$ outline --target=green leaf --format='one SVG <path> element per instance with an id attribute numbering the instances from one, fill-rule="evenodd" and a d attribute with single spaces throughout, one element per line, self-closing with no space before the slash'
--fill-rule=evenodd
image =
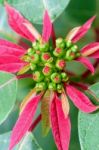
<path id="1" fill-rule="evenodd" d="M 81 148 L 81 150 L 98 150 L 99 148 L 99 112 L 91 114 L 86 114 L 82 112 L 79 112 L 78 123 L 79 137 Z"/>
<path id="2" fill-rule="evenodd" d="M 47 9 L 50 16 L 53 22 L 61 13 L 62 13 L 68 4 L 70 0 L 60 0 L 62 1 L 56 0 L 35 0 L 37 1 L 33 0 L 8 0 L 8 2 L 21 12 L 25 17 L 33 23 L 41 24 L 43 16 L 45 9 Z"/>
<path id="3" fill-rule="evenodd" d="M 14 106 L 16 98 L 17 90 L 17 81 L 16 77 L 12 74 L 5 72 L 0 72 L 0 124 L 7 118 L 9 114 L 12 110 Z"/>
<path id="4" fill-rule="evenodd" d="M 42 150 L 42 148 L 41 148 L 32 134 L 33 133 L 28 132 L 21 142 L 13 149 L 16 150 Z M 10 138 L 10 134 L 12 133 L 9 132 L 7 133 L 3 133 L 5 134 L 0 135 L 0 150 L 8 150 L 9 142 Z"/>
<path id="5" fill-rule="evenodd" d="M 71 0 L 69 6 L 67 10 L 67 14 L 68 13 L 71 18 L 72 16 L 72 20 L 73 18 L 74 20 L 82 23 L 86 21 L 87 19 L 96 14 L 96 0 L 87 1 L 87 2 L 86 4 L 86 0 L 79 0 L 81 1 L 77 0 L 73 1 L 75 0 Z"/>
<path id="6" fill-rule="evenodd" d="M 89 87 L 89 90 L 93 92 L 98 99 L 99 97 L 99 82 L 97 83 L 96 83 Z"/>

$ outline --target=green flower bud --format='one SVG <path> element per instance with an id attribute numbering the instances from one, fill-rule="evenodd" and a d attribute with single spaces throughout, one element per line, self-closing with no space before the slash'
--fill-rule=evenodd
<path id="1" fill-rule="evenodd" d="M 41 51 L 45 52 L 49 50 L 49 43 L 44 43 L 39 45 L 40 51 Z"/>
<path id="2" fill-rule="evenodd" d="M 58 93 L 61 93 L 62 92 L 62 88 L 63 88 L 62 84 L 57 84 L 57 89 Z"/>
<path id="3" fill-rule="evenodd" d="M 51 76 L 51 80 L 55 83 L 60 83 L 61 81 L 61 76 L 57 73 L 53 73 Z"/>
<path id="4" fill-rule="evenodd" d="M 34 63 L 30 63 L 30 66 L 31 70 L 35 70 L 36 69 L 36 65 Z"/>
<path id="5" fill-rule="evenodd" d="M 33 74 L 33 80 L 37 82 L 39 82 L 43 80 L 44 78 L 43 74 L 39 71 L 35 71 Z"/>
<path id="6" fill-rule="evenodd" d="M 64 68 L 66 63 L 65 64 L 65 60 L 61 59 L 58 59 L 56 62 L 56 67 L 60 70 L 62 70 Z"/>
<path id="7" fill-rule="evenodd" d="M 73 45 L 71 48 L 71 51 L 75 53 L 79 50 L 78 49 L 77 45 Z"/>
<path id="8" fill-rule="evenodd" d="M 75 53 L 71 51 L 73 50 L 69 49 L 66 53 L 65 58 L 66 60 L 70 61 L 74 59 L 75 57 Z"/>
<path id="9" fill-rule="evenodd" d="M 51 57 L 50 53 L 46 52 L 47 53 L 42 53 L 41 59 L 43 62 L 47 62 Z"/>
<path id="10" fill-rule="evenodd" d="M 31 48 L 29 48 L 28 51 L 28 55 L 31 56 L 34 54 L 34 50 Z"/>
<path id="11" fill-rule="evenodd" d="M 60 38 L 59 37 L 56 41 L 56 47 L 64 49 L 65 47 L 65 43 L 64 39 Z"/>
<path id="12" fill-rule="evenodd" d="M 66 48 L 70 48 L 72 46 L 72 42 L 70 41 L 66 41 Z"/>
<path id="13" fill-rule="evenodd" d="M 35 50 L 39 50 L 39 42 L 35 41 L 36 42 L 33 42 L 32 46 Z"/>
<path id="14" fill-rule="evenodd" d="M 64 72 L 62 72 L 61 75 L 62 81 L 65 82 L 68 80 L 68 77 L 66 73 Z"/>
<path id="15" fill-rule="evenodd" d="M 59 48 L 55 48 L 55 50 L 53 52 L 54 56 L 59 57 L 61 57 L 64 53 L 63 49 Z"/>
<path id="16" fill-rule="evenodd" d="M 52 72 L 52 70 L 50 66 L 51 65 L 46 65 L 43 69 L 42 71 L 45 76 L 49 76 Z"/>
<path id="17" fill-rule="evenodd" d="M 52 82 L 48 84 L 50 85 L 47 87 L 51 90 L 56 90 L 56 84 Z"/>
<path id="18" fill-rule="evenodd" d="M 41 83 L 36 83 L 36 86 L 35 86 L 37 90 L 37 91 L 41 91 L 46 90 L 47 86 L 48 85 L 44 82 L 39 82 Z"/>
<path id="19" fill-rule="evenodd" d="M 27 55 L 24 55 L 21 59 L 25 61 L 26 62 L 30 62 L 31 61 L 31 57 Z"/>
<path id="20" fill-rule="evenodd" d="M 34 63 L 38 63 L 39 61 L 39 55 L 37 54 L 35 54 L 31 57 L 31 61 Z"/>

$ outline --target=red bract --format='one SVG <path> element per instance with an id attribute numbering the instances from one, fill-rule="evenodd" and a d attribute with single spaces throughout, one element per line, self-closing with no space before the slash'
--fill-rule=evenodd
<path id="1" fill-rule="evenodd" d="M 21 140 L 26 133 L 30 127 L 32 123 L 33 118 L 35 114 L 38 104 L 41 98 L 42 94 L 40 94 L 36 96 L 33 95 L 35 94 L 33 94 L 30 99 L 28 103 L 23 111 L 20 116 L 16 123 L 16 124 L 13 129 L 13 131 L 11 135 L 11 140 L 9 148 L 9 150 L 12 150 L 17 143 Z"/>
<path id="2" fill-rule="evenodd" d="M 80 53 L 77 46 L 74 43 L 81 39 L 84 36 L 91 26 L 92 23 L 95 18 L 95 16 L 88 20 L 83 26 L 74 28 L 68 35 L 66 39 L 59 38 L 55 42 L 55 33 L 49 16 L 47 11 L 45 11 L 43 22 L 43 28 L 42 37 L 39 33 L 31 23 L 27 20 L 16 10 L 12 7 L 6 3 L 5 7 L 8 15 L 8 21 L 13 30 L 23 37 L 27 39 L 32 42 L 33 46 L 27 50 L 27 49 L 5 40 L 0 39 L 0 70 L 16 73 L 17 72 L 22 75 L 19 79 L 22 77 L 30 77 L 34 79 L 36 85 L 34 89 L 28 95 L 22 103 L 20 109 L 20 115 L 12 131 L 10 143 L 9 150 L 12 150 L 15 146 L 15 145 L 19 143 L 28 130 L 30 131 L 34 125 L 31 126 L 39 101 L 41 100 L 42 106 L 41 114 L 39 118 L 35 122 L 36 125 L 42 118 L 43 124 L 46 129 L 46 133 L 48 132 L 51 124 L 52 131 L 58 150 L 69 150 L 70 135 L 71 127 L 69 116 L 69 107 L 68 96 L 77 108 L 84 112 L 89 113 L 94 111 L 98 109 L 99 107 L 92 104 L 87 96 L 74 87 L 80 86 L 83 90 L 87 90 L 87 86 L 81 83 L 74 83 L 70 81 L 68 72 L 66 74 L 65 65 L 66 65 L 65 61 L 75 60 L 83 64 L 94 74 L 94 67 L 86 57 L 99 58 L 99 43 L 97 42 L 89 44 L 81 49 Z M 54 47 L 53 50 L 49 43 L 50 37 L 52 38 Z M 24 73 L 31 70 L 31 74 L 26 74 Z M 45 110 L 47 115 L 43 114 Z M 37 90 L 40 89 L 40 91 Z M 47 94 L 44 93 L 47 92 Z"/>
<path id="3" fill-rule="evenodd" d="M 67 85 L 66 87 L 66 91 L 68 95 L 73 102 L 76 107 L 82 111 L 88 113 L 92 112 L 98 109 L 99 107 L 96 106 L 92 104 L 87 96 L 80 91 L 78 90 L 74 87 L 70 85 Z"/>
<path id="4" fill-rule="evenodd" d="M 49 39 L 51 35 L 52 27 L 52 25 L 49 17 L 47 11 L 45 12 L 43 26 L 43 33 L 41 38 L 41 36 L 38 32 L 29 21 L 24 18 L 19 12 L 8 4 L 6 3 L 5 5 L 8 16 L 8 22 L 11 27 L 13 30 L 24 38 L 25 38 L 33 42 L 37 39 L 42 38 L 43 42 L 47 42 Z M 27 51 L 23 47 L 19 46 L 16 44 L 10 42 L 6 40 L 0 39 L 0 60 L 2 59 L 2 61 L 0 61 L 0 71 L 1 70 L 9 72 L 14 73 L 18 72 L 26 63 L 21 60 L 21 58 Z"/>
<path id="5" fill-rule="evenodd" d="M 93 42 L 95 43 L 91 43 L 87 45 L 83 48 L 81 50 L 81 57 L 76 59 L 75 60 L 80 62 L 86 66 L 92 73 L 94 73 L 94 69 L 92 65 L 89 61 L 89 60 L 84 57 L 95 58 L 99 58 L 99 42 Z M 92 23 L 95 18 L 95 16 L 94 16 L 88 20 L 83 26 L 79 27 L 77 27 L 71 30 L 67 36 L 66 39 L 72 41 L 74 43 L 75 43 L 83 37 L 90 28 Z"/>
<path id="6" fill-rule="evenodd" d="M 69 147 L 70 137 L 71 126 L 69 116 L 67 116 L 65 117 L 62 107 L 62 103 L 60 99 L 58 97 L 56 93 L 54 93 L 54 97 L 53 97 L 50 110 L 51 122 L 52 130 L 53 134 L 58 150 L 68 150 Z"/>

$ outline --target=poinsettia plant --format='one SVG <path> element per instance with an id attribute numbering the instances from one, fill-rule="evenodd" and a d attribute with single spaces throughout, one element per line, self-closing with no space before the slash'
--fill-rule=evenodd
<path id="1" fill-rule="evenodd" d="M 38 125 L 41 120 L 42 124 L 42 130 L 44 135 L 47 135 L 50 129 L 52 130 L 53 137 L 58 150 L 69 150 L 70 141 L 71 135 L 71 124 L 70 117 L 69 113 L 72 108 L 70 107 L 69 100 L 71 100 L 76 107 L 83 112 L 87 113 L 91 113 L 99 109 L 99 106 L 93 103 L 89 97 L 87 96 L 86 91 L 90 93 L 88 85 L 81 80 L 76 82 L 75 78 L 78 77 L 75 73 L 68 71 L 67 67 L 69 62 L 73 63 L 77 62 L 84 65 L 84 67 L 88 69 L 92 74 L 92 76 L 95 72 L 95 67 L 90 60 L 90 58 L 95 59 L 98 63 L 99 55 L 99 42 L 92 42 L 88 44 L 81 48 L 77 45 L 77 42 L 84 37 L 87 32 L 91 27 L 92 24 L 96 17 L 95 15 L 89 19 L 81 26 L 73 28 L 65 37 L 56 37 L 53 24 L 50 17 L 47 8 L 44 12 L 43 19 L 43 24 L 42 35 L 33 25 L 33 24 L 24 17 L 22 15 L 19 11 L 10 5 L 6 1 L 5 6 L 8 18 L 8 22 L 11 28 L 18 34 L 23 38 L 30 41 L 31 45 L 28 45 L 25 43 L 19 45 L 11 42 L 5 39 L 0 39 L 0 71 L 8 72 L 15 74 L 18 80 L 25 78 L 31 78 L 33 82 L 32 88 L 28 95 L 25 98 L 20 105 L 20 109 L 19 116 L 13 128 L 11 133 L 9 147 L 8 145 L 9 150 L 13 150 L 16 145 L 21 141 L 28 131 L 32 132 L 34 128 Z M 36 113 L 39 103 L 41 107 L 41 112 L 35 120 L 34 120 Z M 84 75 L 81 76 L 83 79 Z"/>

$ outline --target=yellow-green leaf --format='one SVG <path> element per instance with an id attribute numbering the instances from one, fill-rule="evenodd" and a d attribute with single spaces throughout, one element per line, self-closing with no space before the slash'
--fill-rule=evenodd
<path id="1" fill-rule="evenodd" d="M 28 64 L 26 65 L 19 70 L 18 75 L 20 75 L 26 73 L 30 68 L 30 64 Z"/>
<path id="2" fill-rule="evenodd" d="M 45 137 L 48 133 L 50 129 L 50 122 L 49 113 L 50 99 L 51 101 L 50 95 L 50 91 L 48 90 L 45 94 L 42 99 L 41 105 L 41 109 L 42 121 L 42 132 Z"/>

